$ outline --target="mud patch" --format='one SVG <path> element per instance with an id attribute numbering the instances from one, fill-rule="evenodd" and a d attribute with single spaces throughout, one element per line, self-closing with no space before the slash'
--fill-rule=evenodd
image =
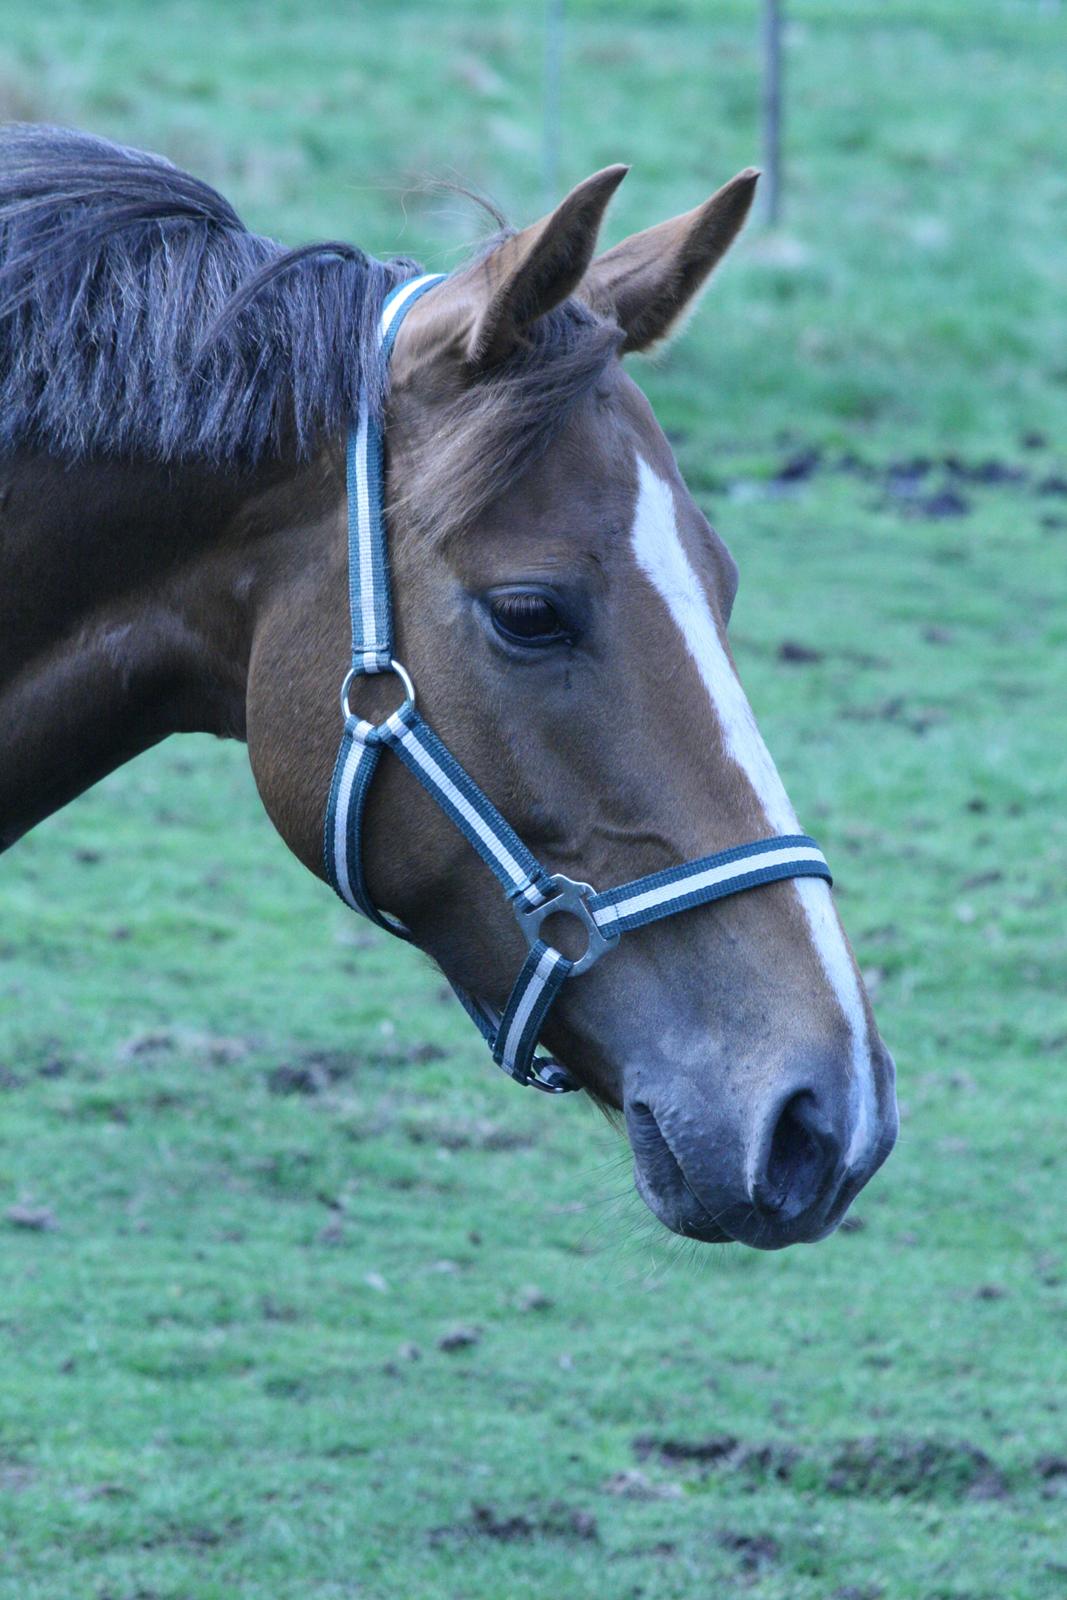
<path id="1" fill-rule="evenodd" d="M 198 1523 L 183 1525 L 170 1523 L 158 1532 L 141 1541 L 141 1548 L 148 1550 L 164 1547 L 176 1547 L 194 1551 L 214 1550 L 230 1543 L 242 1535 L 243 1519 L 234 1515 L 220 1526 Z"/>
<path id="2" fill-rule="evenodd" d="M 773 1482 L 788 1483 L 845 1497 L 888 1499 L 908 1496 L 926 1500 L 992 1500 L 1005 1498 L 1010 1491 L 1005 1475 L 985 1452 L 966 1441 L 901 1436 L 856 1438 L 820 1449 L 805 1448 L 785 1442 L 753 1442 L 724 1434 L 693 1440 L 644 1435 L 633 1440 L 632 1448 L 639 1461 L 654 1460 L 677 1471 L 686 1469 L 703 1479 L 718 1473 L 738 1474 L 754 1487 Z M 1050 1466 L 1045 1474 L 1037 1463 L 1034 1471 L 1047 1482 L 1056 1480 L 1058 1457 L 1048 1457 Z"/>
<path id="3" fill-rule="evenodd" d="M 946 713 L 941 708 L 933 706 L 918 707 L 913 710 L 902 696 L 892 696 L 873 704 L 846 705 L 836 713 L 841 720 L 860 722 L 882 721 L 899 724 L 918 736 L 922 736 L 932 728 L 947 721 Z"/>
<path id="4" fill-rule="evenodd" d="M 931 520 L 968 516 L 972 509 L 971 501 L 957 490 L 946 487 L 932 494 L 916 496 L 908 502 L 907 507 L 909 514 Z"/>
<path id="5" fill-rule="evenodd" d="M 783 460 L 774 475 L 774 481 L 782 485 L 806 482 L 817 473 L 823 463 L 822 452 L 817 448 L 806 448 L 793 453 Z"/>
<path id="6" fill-rule="evenodd" d="M 721 1530 L 716 1539 L 722 1548 L 739 1556 L 739 1564 L 742 1571 L 751 1574 L 756 1574 L 777 1561 L 780 1555 L 780 1547 L 777 1540 L 766 1534 L 750 1534 L 737 1532 L 733 1530 Z"/>
<path id="7" fill-rule="evenodd" d="M 973 509 L 974 493 L 992 489 L 1022 489 L 1044 497 L 1067 496 L 1067 478 L 1058 472 L 1035 473 L 1031 464 L 991 457 L 969 460 L 954 454 L 914 457 L 883 462 L 868 461 L 855 454 L 832 455 L 816 447 L 794 447 L 765 478 L 732 480 L 725 487 L 734 499 L 782 498 L 800 493 L 814 478 L 830 474 L 847 475 L 880 491 L 877 507 L 906 517 L 935 521 L 967 517 Z"/>
<path id="8" fill-rule="evenodd" d="M 418 1146 L 431 1145 L 452 1151 L 471 1149 L 494 1152 L 500 1152 L 532 1147 L 537 1141 L 533 1132 L 484 1119 L 454 1120 L 423 1118 L 406 1122 L 404 1132 L 409 1142 Z"/>
<path id="9" fill-rule="evenodd" d="M 446 1353 L 453 1353 L 473 1347 L 480 1342 L 482 1335 L 481 1327 L 475 1326 L 457 1325 L 443 1333 L 437 1340 L 437 1348 Z"/>
<path id="10" fill-rule="evenodd" d="M 1067 1455 L 1047 1454 L 1038 1458 L 1034 1464 L 1034 1468 L 1041 1485 L 1041 1494 L 1043 1499 L 1067 1497 Z"/>
<path id="11" fill-rule="evenodd" d="M 659 1438 L 652 1436 L 640 1436 L 633 1441 L 632 1447 L 637 1458 L 643 1461 L 654 1456 L 665 1464 L 685 1463 L 703 1465 L 719 1464 L 733 1455 L 741 1447 L 738 1438 L 729 1434 L 722 1434 L 695 1441 L 686 1441 L 673 1438 Z"/>
<path id="12" fill-rule="evenodd" d="M 293 1061 L 280 1064 L 266 1074 L 268 1092 L 280 1096 L 304 1095 L 313 1096 L 328 1092 L 333 1086 L 353 1076 L 356 1070 L 356 1062 L 351 1056 L 339 1051 L 311 1050 L 303 1053 Z"/>
<path id="13" fill-rule="evenodd" d="M 777 659 L 783 663 L 792 664 L 816 664 L 825 660 L 825 652 L 817 648 L 805 645 L 798 641 L 786 638 L 779 646 L 777 652 Z"/>
<path id="14" fill-rule="evenodd" d="M 702 1469 L 701 1475 L 706 1476 L 710 1471 L 723 1469 L 740 1474 L 755 1484 L 771 1482 L 790 1482 L 805 1453 L 790 1444 L 769 1443 L 755 1444 L 725 1434 L 694 1441 L 644 1436 L 634 1441 L 634 1449 L 641 1459 L 655 1457 L 664 1465 Z"/>
<path id="15" fill-rule="evenodd" d="M 0 1060 L 0 1091 L 14 1091 L 25 1087 L 31 1076 L 47 1079 L 58 1079 L 66 1076 L 71 1068 L 71 1062 L 62 1052 L 58 1042 L 53 1039 L 32 1040 L 20 1045 L 18 1068 L 8 1060 Z"/>
<path id="16" fill-rule="evenodd" d="M 46 1232 L 55 1230 L 58 1226 L 56 1216 L 48 1206 L 22 1202 L 9 1207 L 4 1214 L 5 1221 L 12 1227 L 26 1231 Z"/>
<path id="17" fill-rule="evenodd" d="M 678 1556 L 678 1547 L 673 1541 L 658 1541 L 652 1544 L 638 1545 L 611 1552 L 606 1559 L 612 1562 L 618 1562 L 628 1560 L 652 1558 L 670 1560 Z"/>
<path id="18" fill-rule="evenodd" d="M 325 1093 L 337 1085 L 350 1080 L 365 1071 L 389 1070 L 402 1065 L 421 1064 L 445 1058 L 448 1053 L 434 1043 L 423 1043 L 407 1049 L 391 1048 L 354 1054 L 346 1050 L 317 1048 L 295 1051 L 290 1057 L 273 1068 L 266 1076 L 267 1090 L 276 1095 L 302 1095 L 313 1096 Z"/>
<path id="19" fill-rule="evenodd" d="M 902 1436 L 886 1439 L 872 1437 L 848 1441 L 833 1456 L 825 1487 L 834 1494 L 879 1499 L 913 1496 L 928 1499 L 1002 1499 L 1009 1493 L 1005 1478 L 986 1453 L 968 1442 Z"/>
<path id="20" fill-rule="evenodd" d="M 627 1469 L 611 1475 L 601 1486 L 602 1492 L 617 1497 L 637 1501 L 646 1501 L 682 1498 L 684 1492 L 680 1483 L 651 1480 L 641 1469 Z"/>
<path id="21" fill-rule="evenodd" d="M 566 1506 L 563 1502 L 553 1502 L 542 1511 L 503 1512 L 488 1503 L 474 1503 L 469 1521 L 430 1530 L 429 1543 L 436 1546 L 454 1541 L 486 1539 L 507 1544 L 528 1542 L 541 1538 L 594 1542 L 600 1540 L 596 1519 L 590 1512 Z"/>
<path id="22" fill-rule="evenodd" d="M 194 1031 L 164 1028 L 149 1028 L 134 1033 L 119 1046 L 117 1056 L 120 1061 L 147 1064 L 177 1056 L 185 1057 L 212 1066 L 227 1066 L 244 1059 L 255 1047 L 255 1041 L 242 1038 L 212 1035 Z"/>

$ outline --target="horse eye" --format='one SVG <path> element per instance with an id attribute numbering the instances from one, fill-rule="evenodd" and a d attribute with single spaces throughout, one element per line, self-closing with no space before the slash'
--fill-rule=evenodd
<path id="1" fill-rule="evenodd" d="M 509 642 L 536 646 L 560 642 L 569 637 L 555 606 L 546 595 L 529 591 L 517 591 L 495 596 L 490 603 L 490 614 L 495 630 Z"/>

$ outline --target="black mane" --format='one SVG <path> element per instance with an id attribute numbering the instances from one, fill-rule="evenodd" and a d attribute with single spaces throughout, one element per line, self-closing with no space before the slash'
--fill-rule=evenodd
<path id="1" fill-rule="evenodd" d="M 80 133 L 45 127 L 0 125 L 0 455 L 24 447 L 69 460 L 93 457 L 251 466 L 273 456 L 309 457 L 326 435 L 341 435 L 355 415 L 362 380 L 377 411 L 386 387 L 376 330 L 386 294 L 421 270 L 407 258 L 381 263 L 348 243 L 324 243 L 291 250 L 249 232 L 224 197 L 163 159 Z M 443 418 L 414 491 L 414 511 L 438 538 L 468 525 L 543 452 L 619 351 L 621 331 L 577 300 L 568 300 L 532 324 L 523 345 L 468 389 Z"/>
<path id="2" fill-rule="evenodd" d="M 0 453 L 26 446 L 71 459 L 98 456 L 252 464 L 288 451 L 305 458 L 325 433 L 340 432 L 354 414 L 361 375 L 378 401 L 383 381 L 375 332 L 382 300 L 394 286 L 419 272 L 412 260 L 376 261 L 349 244 L 328 243 L 291 250 L 249 232 L 221 194 L 162 159 L 72 131 L 14 124 L 0 129 Z"/>

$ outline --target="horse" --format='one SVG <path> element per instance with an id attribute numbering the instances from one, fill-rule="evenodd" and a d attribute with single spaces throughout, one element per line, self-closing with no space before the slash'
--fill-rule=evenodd
<path id="1" fill-rule="evenodd" d="M 521 838 L 556 871 L 595 885 L 668 870 L 696 855 L 799 832 L 797 819 L 739 682 L 727 635 L 739 569 L 688 493 L 665 436 L 622 359 L 662 341 L 685 314 L 746 221 L 758 174 L 747 168 L 694 209 L 597 253 L 599 226 L 626 167 L 594 173 L 532 227 L 501 232 L 409 309 L 386 369 L 377 334 L 383 303 L 421 272 L 405 257 L 382 262 L 341 241 L 288 249 L 248 231 L 220 193 L 163 159 L 76 132 L 24 125 L 0 134 L 0 849 L 158 740 L 192 730 L 245 741 L 261 803 L 290 851 L 322 878 L 324 816 L 340 731 L 336 697 L 349 652 L 346 438 L 361 402 L 381 426 L 396 644 L 434 727 Z M 638 1193 L 666 1228 L 691 1239 L 771 1249 L 827 1236 L 890 1151 L 896 1136 L 895 1072 L 825 880 L 794 876 L 642 928 L 560 992 L 542 1037 L 569 1075 L 626 1128 Z M 396 760 L 382 762 L 367 796 L 363 833 L 368 894 L 458 986 L 499 1011 L 524 952 L 516 920 L 464 837 Z M 355 685 L 361 718 L 386 718 L 396 700 L 396 681 L 383 673 Z M 557 948 L 575 955 L 587 933 L 560 915 Z"/>

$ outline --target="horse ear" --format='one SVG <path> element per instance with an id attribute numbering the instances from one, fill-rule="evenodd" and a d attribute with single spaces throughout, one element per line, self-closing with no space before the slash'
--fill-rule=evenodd
<path id="1" fill-rule="evenodd" d="M 644 350 L 665 336 L 730 246 L 744 224 L 752 202 L 759 173 L 750 167 L 733 178 L 700 207 L 626 239 L 596 259 L 585 280 L 590 299 L 610 310 L 624 331 L 623 353 Z"/>
<path id="2" fill-rule="evenodd" d="M 584 277 L 592 259 L 600 223 L 609 200 L 630 168 L 617 164 L 599 171 L 575 187 L 551 214 L 503 242 L 470 271 L 478 307 L 467 349 L 467 360 L 473 368 L 484 368 L 504 358 L 519 343 L 526 328 L 572 293 Z"/>

